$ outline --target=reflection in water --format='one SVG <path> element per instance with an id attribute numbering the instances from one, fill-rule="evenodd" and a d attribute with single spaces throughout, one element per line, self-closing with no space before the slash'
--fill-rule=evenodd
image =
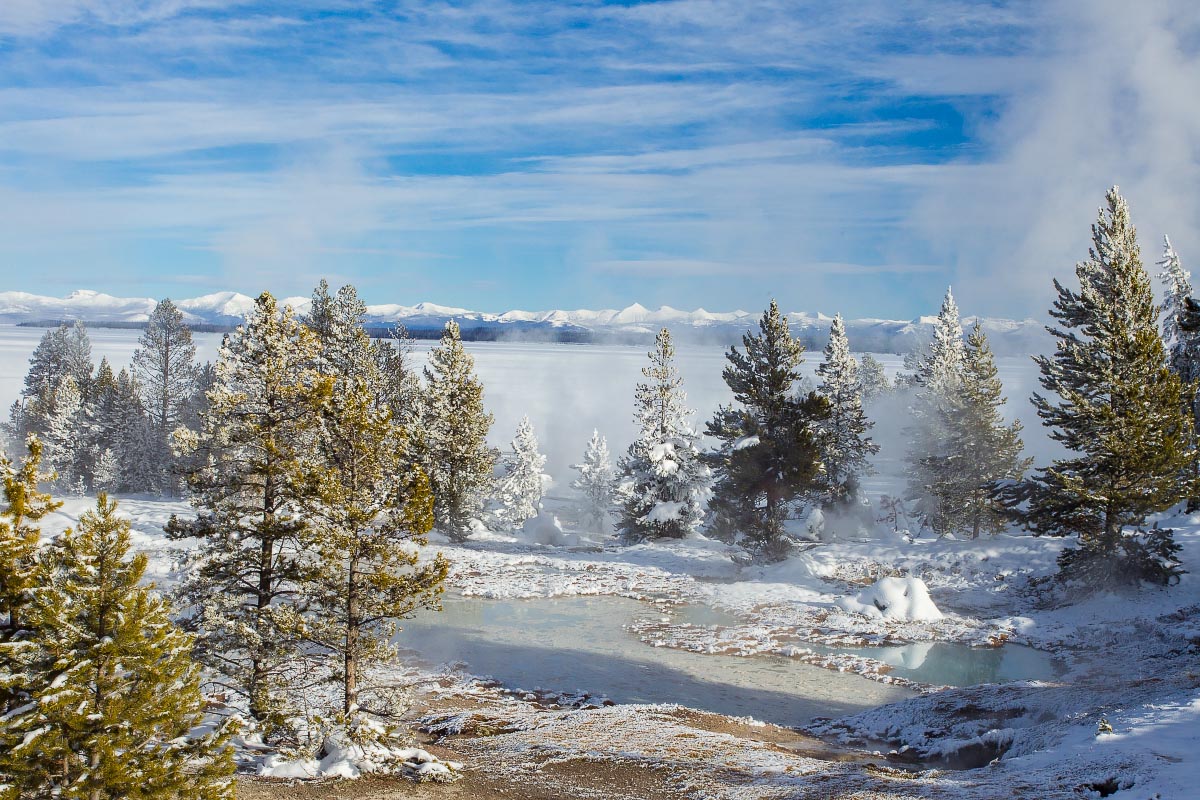
<path id="1" fill-rule="evenodd" d="M 1062 674 L 1062 667 L 1048 653 L 1019 645 L 1008 645 L 998 648 L 976 647 L 940 642 L 922 642 L 902 646 L 843 649 L 839 652 L 847 652 L 879 660 L 892 666 L 892 674 L 929 684 L 959 686 L 1027 680 L 1053 680 Z M 822 652 L 835 652 L 831 649 Z"/>
<path id="2" fill-rule="evenodd" d="M 671 703 L 794 726 L 803 725 L 816 716 L 838 716 L 911 696 L 911 691 L 870 681 L 853 674 L 834 672 L 781 657 L 750 658 L 700 654 L 645 645 L 623 627 L 648 608 L 637 601 L 613 597 L 582 597 L 548 600 L 483 601 L 446 596 L 443 612 L 407 621 L 396 642 L 432 663 L 465 661 L 471 673 L 491 676 L 512 688 L 587 691 L 623 703 Z"/>
<path id="3" fill-rule="evenodd" d="M 624 628 L 637 616 L 647 614 L 648 606 L 629 599 L 608 596 L 534 600 L 475 600 L 451 595 L 444 598 L 445 611 L 407 621 L 396 642 L 434 664 L 463 660 L 471 673 L 493 677 L 511 688 L 585 691 L 625 703 L 672 703 L 797 727 L 815 716 L 837 716 L 911 696 L 910 691 L 777 656 L 742 657 L 704 654 L 645 645 Z M 822 653 L 853 653 L 893 665 L 893 674 L 925 683 L 957 686 L 1022 679 L 1051 679 L 1058 674 L 1057 666 L 1046 653 L 1023 647 L 975 648 L 955 644 L 926 642 L 894 647 L 830 648 L 812 644 L 803 645 Z M 673 622 L 708 626 L 737 624 L 736 617 L 702 606 L 677 606 L 670 611 Z"/>

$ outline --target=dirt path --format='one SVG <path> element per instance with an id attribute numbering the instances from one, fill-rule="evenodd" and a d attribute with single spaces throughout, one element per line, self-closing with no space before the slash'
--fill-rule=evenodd
<path id="1" fill-rule="evenodd" d="M 734 800 L 798 797 L 829 798 L 949 797 L 925 777 L 888 766 L 882 759 L 802 736 L 789 729 L 670 706 L 619 706 L 568 708 L 521 700 L 498 690 L 469 696 L 428 697 L 416 715 L 424 729 L 422 746 L 439 757 L 465 763 L 463 778 L 454 784 L 416 784 L 406 780 L 377 778 L 311 782 L 241 778 L 237 795 L 246 800 L 384 800 L 418 798 L 493 800 L 500 798 L 604 800 L 681 800 L 688 798 L 727 798 Z"/>

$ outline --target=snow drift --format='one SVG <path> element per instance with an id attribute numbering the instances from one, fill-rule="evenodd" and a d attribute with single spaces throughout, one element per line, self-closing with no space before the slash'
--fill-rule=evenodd
<path id="1" fill-rule="evenodd" d="M 931 600 L 926 583 L 918 578 L 885 577 L 853 597 L 845 597 L 838 600 L 837 605 L 844 610 L 879 619 L 902 621 L 937 621 L 945 617 Z"/>

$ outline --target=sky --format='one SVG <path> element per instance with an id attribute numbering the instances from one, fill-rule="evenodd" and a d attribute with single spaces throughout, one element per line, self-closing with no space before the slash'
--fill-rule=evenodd
<path id="1" fill-rule="evenodd" d="M 860 0 L 844 3 L 765 0 L 367 2 L 363 0 L 3 0 L 0 20 L 0 288 L 61 296 L 80 287 L 122 296 L 189 297 L 222 290 L 304 296 L 318 280 L 355 284 L 368 302 L 432 302 L 487 311 L 646 306 L 757 310 L 774 296 L 786 309 L 904 319 L 935 312 L 949 283 L 964 314 L 1042 318 L 1052 298 L 1051 277 L 1067 278 L 1087 254 L 1089 230 L 1109 185 L 1122 186 L 1152 272 L 1167 233 L 1187 266 L 1200 260 L 1200 5 L 1192 0 L 987 2 Z"/>

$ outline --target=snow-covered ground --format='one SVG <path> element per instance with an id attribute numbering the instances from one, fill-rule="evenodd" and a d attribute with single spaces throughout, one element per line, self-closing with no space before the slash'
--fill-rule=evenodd
<path id="1" fill-rule="evenodd" d="M 430 543 L 452 559 L 451 591 L 481 600 L 613 596 L 644 601 L 649 612 L 628 632 L 650 646 L 680 648 L 702 658 L 783 656 L 919 691 L 909 699 L 814 723 L 808 729 L 833 742 L 890 755 L 891 760 L 918 769 L 910 784 L 917 797 L 1087 797 L 1124 789 L 1120 797 L 1188 798 L 1197 780 L 1200 729 L 1200 517 L 1161 520 L 1178 528 L 1187 573 L 1176 587 L 1099 595 L 1075 602 L 1030 588 L 1028 578 L 1051 573 L 1061 541 L 1006 535 L 980 542 L 880 539 L 821 543 L 776 566 L 743 566 L 735 549 L 703 538 L 622 548 L 598 535 L 578 532 L 583 546 L 559 547 L 526 543 L 517 537 L 489 533 L 465 545 Z M 594 749 L 597 759 L 614 748 L 652 762 L 656 756 L 650 742 L 674 707 L 608 706 L 585 693 L 547 704 L 545 692 L 511 685 L 499 707 L 510 730 L 487 746 L 570 754 Z M 860 646 L 911 642 L 1022 643 L 1051 652 L 1065 664 L 1060 679 L 945 689 L 894 678 L 886 662 L 849 653 Z M 674 763 L 708 776 L 705 796 L 776 797 L 820 779 L 857 787 L 847 769 L 716 736 L 723 758 L 742 761 L 755 786 L 723 794 L 712 788 L 713 765 Z M 134 519 L 135 546 L 152 553 L 151 577 L 164 584 L 172 582 L 174 543 L 165 542 L 160 528 L 172 513 L 189 513 L 186 503 L 122 497 L 120 507 Z M 923 612 L 901 620 L 852 610 L 880 593 L 879 578 L 902 577 L 910 580 L 882 584 L 888 597 L 920 580 L 942 617 Z M 413 681 L 436 684 L 441 694 L 465 703 L 476 690 L 469 664 L 409 663 L 396 667 Z M 71 523 L 93 500 L 70 497 L 46 527 L 51 531 Z M 445 732 L 452 714 L 425 721 L 431 730 Z M 712 615 L 674 611 L 711 607 Z M 1103 717 L 1114 730 L 1097 733 Z M 549 688 L 587 690 L 585 685 Z M 436 617 L 419 621 L 436 627 Z"/>

